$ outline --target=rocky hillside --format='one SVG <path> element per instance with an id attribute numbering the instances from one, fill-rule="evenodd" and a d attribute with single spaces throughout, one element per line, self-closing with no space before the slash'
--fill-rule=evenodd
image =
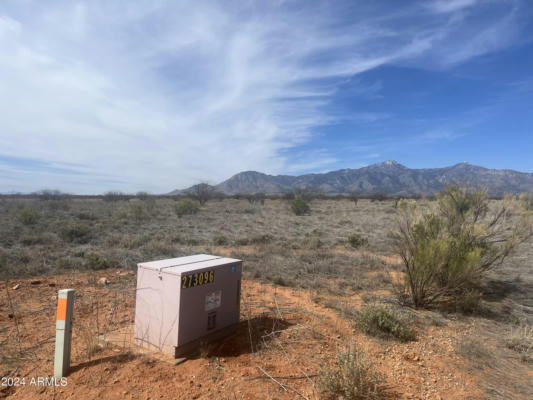
<path id="1" fill-rule="evenodd" d="M 496 170 L 472 165 L 464 162 L 450 167 L 427 169 L 410 169 L 394 161 L 386 161 L 357 169 L 345 169 L 318 174 L 308 174 L 297 176 L 279 175 L 275 176 L 253 171 L 241 172 L 215 186 L 216 190 L 229 194 L 244 194 L 262 192 L 268 194 L 278 194 L 295 189 L 304 188 L 321 191 L 327 194 L 346 194 L 352 192 L 357 192 L 362 194 L 383 193 L 391 195 L 411 195 L 416 194 L 423 195 L 432 194 L 441 189 L 447 184 L 465 185 L 478 188 L 487 188 L 490 195 L 501 195 L 507 192 L 515 193 L 528 192 L 533 192 L 533 174 L 519 172 L 511 170 Z M 177 189 L 173 194 L 181 192 Z"/>

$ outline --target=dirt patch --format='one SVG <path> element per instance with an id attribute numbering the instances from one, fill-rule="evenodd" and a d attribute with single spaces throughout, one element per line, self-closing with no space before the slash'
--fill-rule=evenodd
<path id="1" fill-rule="evenodd" d="M 53 368 L 54 331 L 56 292 L 58 288 L 72 287 L 77 290 L 73 335 L 72 370 L 66 387 L 39 387 L 27 385 L 3 390 L 1 395 L 26 399 L 41 398 L 127 398 L 136 399 L 159 398 L 214 398 L 267 399 L 320 398 L 316 380 L 321 368 L 333 364 L 338 350 L 352 343 L 368 354 L 376 368 L 385 374 L 390 398 L 441 398 L 450 399 L 483 398 L 477 379 L 464 368 L 464 361 L 455 352 L 456 343 L 472 331 L 466 322 L 456 322 L 453 326 L 420 328 L 419 341 L 406 344 L 383 341 L 368 337 L 355 329 L 351 320 L 340 316 L 337 311 L 316 303 L 312 292 L 244 281 L 241 323 L 236 334 L 200 349 L 186 361 L 178 365 L 163 361 L 148 354 L 138 354 L 131 341 L 118 342 L 106 347 L 98 347 L 97 334 L 116 332 L 131 326 L 134 309 L 135 275 L 121 271 L 109 270 L 102 273 L 73 273 L 42 278 L 40 284 L 34 285 L 28 280 L 7 282 L 0 296 L 3 311 L 10 301 L 15 315 L 11 319 L 4 311 L 0 323 L 3 357 L 1 367 L 5 375 L 30 378 L 51 375 Z M 362 307 L 361 297 L 353 295 L 348 301 L 351 307 Z M 108 279 L 107 285 L 97 283 L 102 276 Z M 11 289 L 17 284 L 21 285 L 15 290 Z"/>

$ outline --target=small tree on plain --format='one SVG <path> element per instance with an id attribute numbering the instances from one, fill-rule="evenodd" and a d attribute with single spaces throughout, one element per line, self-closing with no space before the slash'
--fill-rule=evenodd
<path id="1" fill-rule="evenodd" d="M 36 194 L 40 200 L 62 200 L 68 198 L 68 194 L 62 192 L 58 190 L 45 189 L 38 192 L 36 192 Z"/>
<path id="2" fill-rule="evenodd" d="M 300 187 L 292 190 L 293 194 L 294 194 L 294 198 L 300 198 L 304 200 L 305 202 L 309 202 L 313 200 L 324 196 L 324 192 L 321 189 L 317 188 L 304 187 Z"/>
<path id="3" fill-rule="evenodd" d="M 355 207 L 357 207 L 358 202 L 360 195 L 359 193 L 354 191 L 355 192 L 350 192 L 349 195 L 350 200 L 353 202 Z"/>
<path id="4" fill-rule="evenodd" d="M 515 247 L 533 234 L 529 213 L 519 213 L 520 205 L 515 197 L 507 196 L 495 206 L 490 207 L 486 191 L 474 191 L 452 185 L 436 195 L 436 207 L 424 211 L 414 202 L 400 201 L 398 208 L 397 230 L 391 234 L 404 265 L 405 280 L 401 295 L 409 299 L 416 308 L 426 306 L 444 297 L 459 299 L 479 288 L 480 281 L 487 270 L 501 264 Z"/>
<path id="5" fill-rule="evenodd" d="M 190 195 L 194 199 L 200 203 L 200 205 L 203 205 L 214 196 L 214 191 L 215 193 L 214 187 L 206 183 L 201 183 L 194 186 L 191 191 Z"/>
<path id="6" fill-rule="evenodd" d="M 102 197 L 103 200 L 107 202 L 117 202 L 123 200 L 127 200 L 128 196 L 124 193 L 119 191 L 107 191 Z"/>
<path id="7" fill-rule="evenodd" d="M 264 205 L 265 199 L 266 197 L 264 193 L 256 193 L 252 194 L 249 194 L 242 196 L 247 199 L 250 204 L 253 204 L 258 203 L 262 205 Z"/>

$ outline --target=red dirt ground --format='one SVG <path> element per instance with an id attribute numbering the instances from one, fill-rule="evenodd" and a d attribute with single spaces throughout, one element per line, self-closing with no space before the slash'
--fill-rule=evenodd
<path id="1" fill-rule="evenodd" d="M 371 338 L 353 328 L 353 324 L 322 304 L 311 292 L 244 281 L 241 323 L 236 334 L 198 350 L 197 354 L 177 366 L 146 355 L 139 355 L 130 343 L 99 348 L 96 341 L 97 335 L 129 326 L 133 322 L 135 274 L 121 270 L 107 270 L 103 272 L 74 272 L 62 275 L 6 282 L 0 291 L 0 340 L 1 346 L 0 371 L 3 376 L 24 377 L 27 384 L 16 387 L 0 387 L 0 396 L 24 399 L 96 399 L 271 399 L 320 398 L 316 380 L 321 368 L 334 365 L 336 351 L 352 344 L 365 351 L 374 366 L 386 376 L 387 392 L 390 398 L 409 399 L 447 399 L 484 398 L 477 379 L 468 373 L 467 362 L 455 353 L 456 344 L 472 333 L 472 325 L 460 320 L 443 326 L 427 325 L 417 327 L 418 342 L 402 343 Z M 56 295 L 59 288 L 76 288 L 71 371 L 66 387 L 48 387 L 29 385 L 31 377 L 47 377 L 53 374 Z M 358 308 L 363 304 L 360 294 L 341 300 Z M 97 282 L 104 276 L 110 283 L 103 285 Z"/>

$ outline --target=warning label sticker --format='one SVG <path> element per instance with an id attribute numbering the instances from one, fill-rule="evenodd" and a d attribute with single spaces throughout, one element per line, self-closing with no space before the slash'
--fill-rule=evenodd
<path id="1" fill-rule="evenodd" d="M 217 291 L 207 294 L 205 298 L 205 311 L 210 311 L 219 307 L 220 307 L 221 303 L 221 290 L 217 290 Z"/>

